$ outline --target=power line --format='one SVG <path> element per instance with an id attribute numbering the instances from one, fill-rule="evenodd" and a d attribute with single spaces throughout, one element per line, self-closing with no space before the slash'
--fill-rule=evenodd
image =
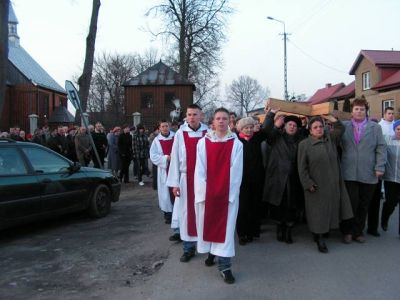
<path id="1" fill-rule="evenodd" d="M 321 4 L 321 2 L 319 2 L 319 7 L 317 7 L 314 9 L 312 9 L 310 14 L 309 14 L 305 17 L 301 19 L 298 20 L 300 21 L 296 24 L 295 22 L 294 25 L 293 25 L 288 26 L 291 28 L 295 28 L 296 30 L 296 32 L 304 25 L 308 22 L 326 7 L 332 0 L 327 0 Z"/>
<path id="2" fill-rule="evenodd" d="M 307 53 L 294 43 L 292 40 L 288 39 L 287 39 L 292 45 L 304 55 L 308 57 L 308 58 L 321 65 L 332 70 L 337 72 L 342 73 L 348 74 L 348 72 L 346 71 L 341 70 L 334 67 L 328 65 L 316 59 L 309 54 Z"/>

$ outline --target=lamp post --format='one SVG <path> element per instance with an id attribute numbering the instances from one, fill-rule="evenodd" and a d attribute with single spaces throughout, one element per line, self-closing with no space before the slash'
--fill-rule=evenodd
<path id="1" fill-rule="evenodd" d="M 285 28 L 285 22 L 281 20 L 276 19 L 272 17 L 268 16 L 267 19 L 279 22 L 279 23 L 283 24 L 284 32 L 283 31 L 284 41 L 284 97 L 286 101 L 289 101 L 289 99 L 287 87 L 287 49 L 286 47 L 287 35 Z"/>

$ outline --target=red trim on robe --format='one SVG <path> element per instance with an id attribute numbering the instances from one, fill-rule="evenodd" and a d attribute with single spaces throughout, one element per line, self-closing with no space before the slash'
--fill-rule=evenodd
<path id="1" fill-rule="evenodd" d="M 207 131 L 205 129 L 201 137 L 189 137 L 189 133 L 183 130 L 183 135 L 185 144 L 186 152 L 187 176 L 187 223 L 188 235 L 193 237 L 197 237 L 196 221 L 194 199 L 194 174 L 196 161 L 197 149 L 197 144 L 200 139 L 204 136 Z"/>
<path id="2" fill-rule="evenodd" d="M 233 147 L 234 139 L 230 139 L 224 142 L 213 142 L 206 138 L 205 143 L 207 158 L 207 171 L 205 204 L 204 221 L 203 240 L 210 242 L 225 243 L 227 224 L 229 202 L 230 174 L 231 155 Z"/>
<path id="3" fill-rule="evenodd" d="M 168 155 L 170 156 L 171 154 L 174 138 L 172 138 L 168 140 L 159 140 L 162 150 L 164 155 Z M 170 200 L 173 205 L 174 203 L 175 197 L 173 194 L 172 189 L 174 188 L 169 187 L 168 190 L 169 190 Z M 169 169 L 169 162 L 166 171 L 166 172 L 168 176 Z"/>

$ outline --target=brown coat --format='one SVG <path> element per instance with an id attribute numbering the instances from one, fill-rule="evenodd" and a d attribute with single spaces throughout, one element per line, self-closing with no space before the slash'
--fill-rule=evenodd
<path id="1" fill-rule="evenodd" d="M 334 130 L 330 133 L 326 133 L 322 139 L 315 139 L 311 136 L 299 143 L 298 154 L 298 168 L 301 182 L 305 192 L 305 206 L 308 225 L 311 232 L 318 234 L 329 232 L 329 229 L 338 228 L 340 221 L 352 218 L 353 216 L 351 205 L 341 174 L 337 151 L 337 147 L 344 132 L 344 127 L 340 121 L 334 123 Z M 313 184 L 317 186 L 316 192 L 310 192 L 309 189 Z"/>

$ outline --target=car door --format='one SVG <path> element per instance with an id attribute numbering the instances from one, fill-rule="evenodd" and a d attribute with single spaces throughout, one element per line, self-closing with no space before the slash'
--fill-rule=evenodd
<path id="1" fill-rule="evenodd" d="M 41 199 L 41 191 L 36 176 L 29 168 L 23 158 L 22 154 L 18 149 L 17 144 L 10 144 L 8 145 L 1 145 L 0 148 L 0 228 L 4 228 L 16 223 L 23 221 L 23 219 L 32 217 L 40 213 L 42 208 Z"/>
<path id="2" fill-rule="evenodd" d="M 88 180 L 86 174 L 82 171 L 71 172 L 71 163 L 60 155 L 46 148 L 41 147 L 26 146 L 22 148 L 35 172 L 42 190 L 42 208 L 44 212 L 60 210 L 67 211 L 79 210 L 85 207 L 89 196 Z"/>

